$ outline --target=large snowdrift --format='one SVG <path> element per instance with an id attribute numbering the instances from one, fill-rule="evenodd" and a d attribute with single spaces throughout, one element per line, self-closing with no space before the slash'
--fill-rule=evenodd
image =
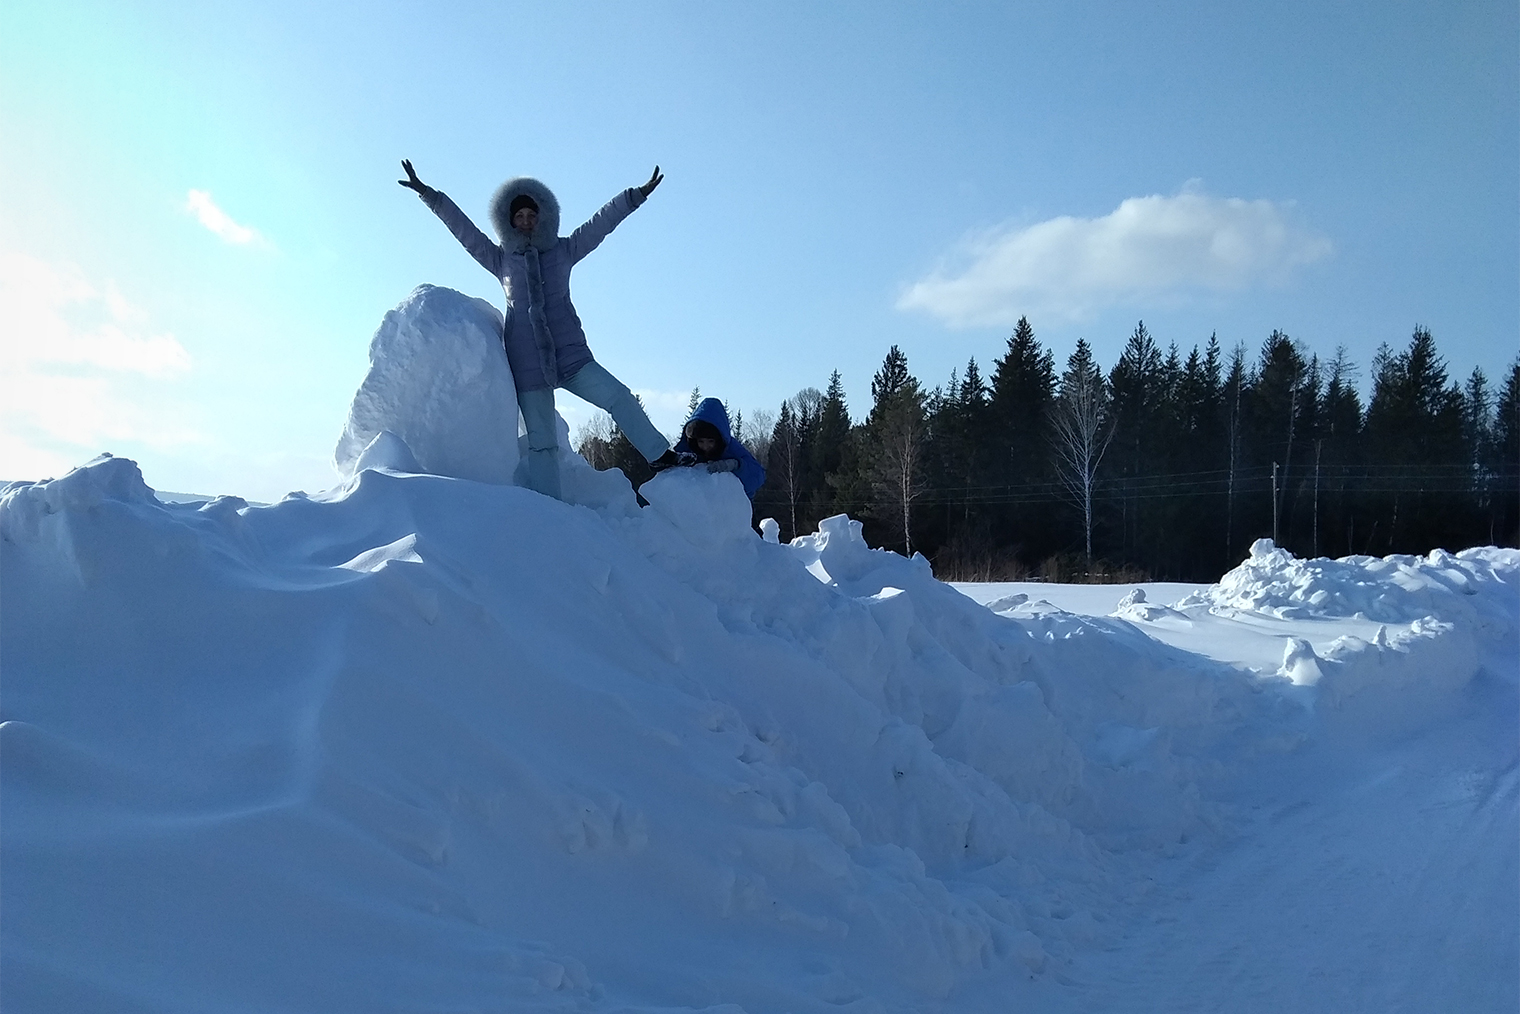
<path id="1" fill-rule="evenodd" d="M 1222 789 L 1257 758 L 1304 742 L 1313 701 L 1278 692 L 1289 680 L 1225 667 L 1159 644 L 1131 623 L 1061 614 L 997 615 L 935 581 L 924 562 L 866 548 L 856 523 L 839 517 L 790 547 L 764 543 L 748 529 L 748 502 L 731 476 L 670 472 L 644 489 L 652 507 L 591 512 L 516 488 L 367 469 L 335 492 L 254 509 L 226 498 L 199 507 L 158 503 L 130 460 L 104 458 L 51 483 L 10 488 L 3 501 L 5 616 L 5 1005 L 11 1010 L 421 1010 L 743 1006 L 745 1010 L 902 1009 L 944 999 L 989 976 L 1014 989 L 1115 941 L 1116 921 L 1159 856 L 1228 834 L 1237 819 Z M 1474 597 L 1514 614 L 1515 553 L 1467 553 Z M 1418 681 L 1407 646 L 1394 639 L 1356 649 L 1394 685 Z M 1454 694 L 1481 669 L 1467 647 L 1434 682 Z M 1418 636 L 1454 638 L 1437 618 Z"/>
<path id="2" fill-rule="evenodd" d="M 1285 958 L 1250 994 L 1213 978 L 1197 936 L 1164 930 L 1198 914 L 1181 899 L 1273 826 L 1317 828 L 1292 798 L 1352 770 L 1344 813 L 1394 814 L 1345 757 L 1346 742 L 1370 756 L 1390 737 L 1447 745 L 1442 728 L 1461 731 L 1465 796 L 1436 774 L 1410 807 L 1443 799 L 1454 841 L 1479 828 L 1458 869 L 1436 882 L 1493 896 L 1514 874 L 1513 666 L 1520 556 L 1489 549 L 1419 561 L 1299 561 L 1267 547 L 1198 600 L 1158 613 L 1092 618 L 1016 602 L 989 610 L 934 579 L 925 562 L 867 548 L 857 523 L 839 516 L 790 546 L 765 542 L 749 528 L 749 504 L 733 476 L 674 470 L 645 485 L 642 511 L 622 477 L 570 461 L 582 503 L 562 504 L 507 483 L 365 466 L 334 491 L 255 508 L 229 497 L 198 505 L 160 503 L 130 460 L 103 457 L 53 482 L 11 485 L 0 498 L 3 580 L 3 964 L 0 1003 L 8 1011 L 813 1011 L 1185 1009 L 1164 989 L 1206 980 L 1233 1010 L 1278 1009 L 1284 985 L 1304 980 L 1283 949 L 1284 857 L 1234 881 L 1209 934 L 1245 933 Z M 1177 619 L 1312 601 L 1335 566 L 1355 568 L 1358 610 L 1406 625 L 1311 656 L 1318 675 L 1226 663 L 1158 641 L 1147 628 Z M 1447 912 L 1461 958 L 1421 964 L 1425 992 L 1473 1010 L 1514 1005 L 1512 897 Z M 1395 966 L 1320 1009 L 1385 1009 L 1417 987 Z M 1317 918 L 1337 935 L 1373 892 L 1341 877 Z M 1333 976 L 1389 960 L 1379 939 L 1315 957 Z M 1131 984 L 1147 974 L 1157 1007 L 1146 1007 Z M 1384 931 L 1407 910 L 1390 908 L 1368 932 Z M 426 431 L 403 437 L 419 466 Z M 1274 891 L 1252 908 L 1242 883 Z"/>

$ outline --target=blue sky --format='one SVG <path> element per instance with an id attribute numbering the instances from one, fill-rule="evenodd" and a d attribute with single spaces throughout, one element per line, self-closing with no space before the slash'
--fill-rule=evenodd
<path id="1" fill-rule="evenodd" d="M 1139 318 L 1161 342 L 1259 345 L 1277 327 L 1327 356 L 1344 343 L 1364 371 L 1379 341 L 1402 346 L 1417 322 L 1431 328 L 1454 376 L 1504 370 L 1520 343 L 1520 32 L 1515 4 L 505 4 L 63 3 L 8 6 L 0 46 L 0 348 L 0 478 L 54 475 L 104 449 L 139 460 L 151 486 L 267 498 L 333 483 L 328 460 L 380 318 L 417 284 L 432 281 L 501 303 L 501 291 L 397 179 L 402 157 L 485 226 L 488 195 L 507 176 L 535 174 L 557 191 L 568 227 L 661 164 L 666 183 L 575 272 L 574 294 L 596 357 L 646 398 L 657 425 L 674 430 L 693 386 L 750 412 L 841 372 L 855 414 L 869 408 L 869 378 L 894 342 L 931 387 L 973 355 L 988 369 L 1020 313 L 1061 360 L 1085 336 L 1107 368 Z M 591 410 L 564 393 L 559 404 L 574 427 Z"/>

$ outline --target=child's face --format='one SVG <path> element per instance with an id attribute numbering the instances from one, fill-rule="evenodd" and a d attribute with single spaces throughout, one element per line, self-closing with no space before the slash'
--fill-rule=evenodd
<path id="1" fill-rule="evenodd" d="M 710 457 L 718 453 L 720 446 L 720 440 L 710 434 L 696 432 L 697 428 L 693 426 L 687 429 L 686 434 L 688 441 L 699 454 L 705 457 Z"/>

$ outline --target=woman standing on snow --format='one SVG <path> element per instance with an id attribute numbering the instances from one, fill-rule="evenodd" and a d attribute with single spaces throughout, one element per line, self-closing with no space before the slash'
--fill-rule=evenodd
<path id="1" fill-rule="evenodd" d="M 594 361 L 580 320 L 570 299 L 569 280 L 572 267 L 598 246 L 613 229 L 648 197 L 664 178 L 657 166 L 647 183 L 622 191 L 568 237 L 559 237 L 559 205 L 551 191 L 539 181 L 521 176 L 499 187 L 490 204 L 491 220 L 502 243 L 492 242 L 445 194 L 422 183 L 408 160 L 401 161 L 408 178 L 397 183 L 416 191 L 471 255 L 503 284 L 507 306 L 503 339 L 528 437 L 528 484 L 535 491 L 558 499 L 561 492 L 553 389 L 560 387 L 609 412 L 625 435 L 657 471 L 676 463 L 676 456 L 627 387 Z"/>

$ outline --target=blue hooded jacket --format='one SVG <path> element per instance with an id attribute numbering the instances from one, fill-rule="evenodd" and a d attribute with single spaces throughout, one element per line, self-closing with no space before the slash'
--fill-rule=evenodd
<path id="1" fill-rule="evenodd" d="M 693 421 L 704 421 L 717 429 L 725 443 L 716 458 L 734 460 L 738 465 L 735 473 L 748 497 L 752 499 L 766 477 L 766 471 L 741 442 L 733 438 L 728 417 L 722 402 L 715 398 L 707 398 L 701 402 L 682 428 L 682 436 L 673 448 L 677 452 L 697 453 L 685 436 L 686 425 Z"/>

